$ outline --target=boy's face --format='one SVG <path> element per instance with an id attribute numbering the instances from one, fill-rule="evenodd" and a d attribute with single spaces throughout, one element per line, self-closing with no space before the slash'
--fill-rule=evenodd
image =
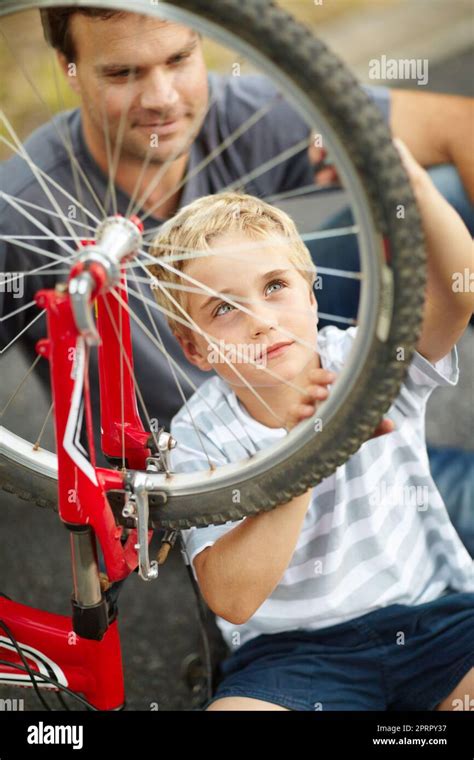
<path id="1" fill-rule="evenodd" d="M 196 324 L 212 338 L 225 353 L 230 362 L 253 387 L 276 386 L 283 381 L 292 381 L 315 359 L 317 334 L 317 303 L 308 283 L 289 258 L 292 246 L 280 238 L 252 239 L 242 233 L 228 233 L 214 239 L 212 245 L 213 255 L 196 258 L 186 264 L 185 273 L 219 293 L 228 292 L 230 298 L 248 309 L 252 314 L 245 313 L 225 301 L 223 297 L 216 299 L 209 292 L 187 294 L 187 312 Z M 243 382 L 204 337 L 195 332 L 188 338 L 177 337 L 188 360 L 206 372 L 213 369 L 233 386 L 244 386 Z M 289 344 L 274 353 L 268 350 L 279 343 Z M 282 380 L 273 377 L 265 371 L 265 367 L 280 376 Z"/>

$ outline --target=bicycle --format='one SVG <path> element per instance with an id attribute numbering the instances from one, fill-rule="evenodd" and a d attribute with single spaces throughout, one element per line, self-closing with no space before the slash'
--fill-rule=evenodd
<path id="1" fill-rule="evenodd" d="M 5 428 L 0 428 L 0 487 L 43 507 L 58 507 L 59 518 L 70 529 L 74 586 L 71 618 L 47 613 L 0 597 L 0 621 L 4 631 L 1 682 L 31 685 L 41 698 L 39 686 L 72 695 L 89 709 L 122 710 L 125 700 L 116 612 L 107 602 L 104 586 L 124 579 L 137 568 L 142 579 L 149 582 L 158 576 L 158 562 L 150 559 L 149 542 L 155 529 L 165 530 L 164 545 L 171 548 L 180 530 L 227 522 L 276 507 L 321 481 L 343 463 L 369 436 L 397 393 L 417 341 L 423 304 L 424 258 L 419 218 L 409 184 L 382 119 L 345 66 L 302 26 L 264 0 L 243 3 L 232 0 L 216 5 L 209 0 L 179 0 L 154 7 L 145 0 L 136 1 L 136 11 L 184 23 L 242 52 L 276 80 L 311 126 L 317 124 L 353 200 L 362 272 L 358 323 L 361 327 L 352 356 L 327 402 L 318 411 L 321 427 L 316 433 L 313 418 L 300 425 L 280 443 L 243 461 L 209 473 L 171 474 L 170 454 L 176 443 L 163 427 L 144 426 L 138 411 L 130 319 L 135 317 L 129 308 L 127 278 L 136 261 L 146 261 L 143 216 L 107 214 L 95 221 L 94 238 L 82 239 L 69 224 L 77 248 L 66 280 L 36 294 L 34 303 L 47 314 L 48 332 L 36 350 L 50 362 L 57 455 L 37 448 Z M 101 402 L 101 445 L 111 467 L 96 465 L 88 370 L 92 347 L 97 345 Z M 75 3 L 22 0 L 5 4 L 0 13 Z M 96 541 L 103 555 L 107 577 L 101 586 Z M 123 1 L 85 3 L 115 10 L 127 7 Z M 5 141 L 20 153 L 9 120 L 2 117 L 12 138 Z M 402 203 L 406 218 L 401 225 L 395 211 Z M 160 345 L 146 325 L 139 325 L 159 349 Z M 20 213 L 29 213 L 11 197 L 10 204 Z M 139 211 L 139 202 L 129 204 L 132 211 Z M 84 422 L 87 444 L 80 439 Z M 239 504 L 231 497 L 239 489 Z"/>

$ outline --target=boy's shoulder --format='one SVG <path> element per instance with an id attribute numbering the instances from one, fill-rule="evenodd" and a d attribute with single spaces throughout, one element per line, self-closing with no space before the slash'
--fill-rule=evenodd
<path id="1" fill-rule="evenodd" d="M 171 423 L 173 427 L 184 425 L 188 426 L 194 423 L 202 430 L 211 429 L 212 425 L 213 412 L 217 412 L 223 406 L 228 406 L 229 397 L 235 394 L 227 383 L 216 374 L 204 382 L 187 401 L 174 416 Z"/>
<path id="2" fill-rule="evenodd" d="M 317 346 L 323 368 L 337 372 L 341 370 L 347 359 L 351 349 L 357 336 L 358 327 L 350 327 L 347 329 L 341 329 L 333 325 L 329 325 L 318 331 Z"/>

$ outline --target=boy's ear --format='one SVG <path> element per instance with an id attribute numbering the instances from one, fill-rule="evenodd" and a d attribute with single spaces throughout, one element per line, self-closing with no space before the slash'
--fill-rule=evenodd
<path id="1" fill-rule="evenodd" d="M 187 360 L 198 368 L 203 371 L 211 371 L 213 368 L 207 359 L 207 357 L 201 353 L 193 341 L 190 337 L 174 333 L 174 334 L 180 345 Z"/>

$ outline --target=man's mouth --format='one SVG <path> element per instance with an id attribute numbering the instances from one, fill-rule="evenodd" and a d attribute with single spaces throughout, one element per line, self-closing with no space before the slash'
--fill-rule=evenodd
<path id="1" fill-rule="evenodd" d="M 178 117 L 172 120 L 168 120 L 164 122 L 160 121 L 144 123 L 139 123 L 135 125 L 140 129 L 145 129 L 151 132 L 157 133 L 158 135 L 163 134 L 167 134 L 176 130 L 180 121 L 182 120 Z"/>

